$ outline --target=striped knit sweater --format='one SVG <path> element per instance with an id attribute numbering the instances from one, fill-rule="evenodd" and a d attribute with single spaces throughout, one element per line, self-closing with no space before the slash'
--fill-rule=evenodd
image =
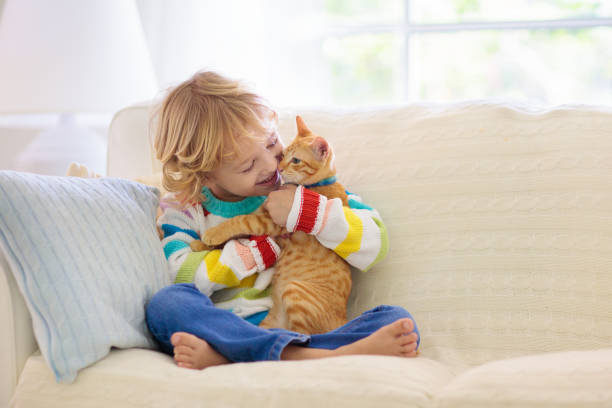
<path id="1" fill-rule="evenodd" d="M 189 243 L 198 238 L 208 228 L 213 227 L 234 216 L 252 213 L 263 203 L 266 197 L 250 197 L 238 202 L 226 202 L 216 199 L 208 189 L 204 188 L 205 202 L 180 209 L 170 196 L 163 199 L 161 205 L 163 213 L 157 221 L 164 233 L 162 243 L 169 266 L 169 272 L 176 283 L 194 283 L 200 291 L 210 297 L 215 306 L 229 310 L 255 324 L 259 324 L 272 306 L 269 287 L 274 270 L 273 266 L 280 252 L 278 245 L 269 237 L 254 237 L 229 241 L 220 249 L 210 251 L 192 252 Z M 296 191 L 286 227 L 290 232 L 299 230 L 316 236 L 321 244 L 331 249 L 356 268 L 366 271 L 383 258 L 389 249 L 386 229 L 377 211 L 362 203 L 360 197 L 349 193 L 349 207 L 343 207 L 341 199 L 329 199 L 299 185 Z"/>

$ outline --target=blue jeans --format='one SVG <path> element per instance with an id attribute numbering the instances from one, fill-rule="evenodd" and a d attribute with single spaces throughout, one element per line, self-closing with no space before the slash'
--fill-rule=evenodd
<path id="1" fill-rule="evenodd" d="M 159 344 L 162 351 L 173 356 L 173 348 L 169 338 L 176 332 L 187 332 L 204 340 L 227 359 L 234 362 L 248 362 L 270 360 L 280 360 L 281 353 L 288 344 L 322 349 L 334 349 L 354 342 L 368 336 L 380 328 L 402 318 L 413 318 L 404 308 L 392 306 L 379 306 L 366 312 L 342 326 L 325 334 L 306 335 L 282 329 L 264 329 L 248 322 L 242 318 L 227 310 L 216 308 L 208 297 L 199 291 L 194 284 L 174 284 L 163 289 L 153 296 L 146 309 L 146 318 L 149 329 Z M 418 331 L 415 324 L 415 331 L 418 336 Z M 417 345 L 420 343 L 420 336 Z"/>

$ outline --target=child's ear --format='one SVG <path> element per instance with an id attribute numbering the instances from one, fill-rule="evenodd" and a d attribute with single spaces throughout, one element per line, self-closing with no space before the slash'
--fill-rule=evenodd
<path id="1" fill-rule="evenodd" d="M 200 178 L 201 184 L 206 187 L 211 188 L 211 187 L 214 183 L 214 181 L 211 175 L 201 175 Z"/>
<path id="2" fill-rule="evenodd" d="M 302 118 L 298 115 L 297 117 L 296 115 L 296 121 L 298 133 L 298 137 L 301 137 L 306 136 L 312 133 L 311 131 L 306 125 Z"/>
<path id="3" fill-rule="evenodd" d="M 327 141 L 321 137 L 317 136 L 311 144 L 311 148 L 313 152 L 318 160 L 322 161 L 328 157 L 329 153 L 329 145 Z"/>

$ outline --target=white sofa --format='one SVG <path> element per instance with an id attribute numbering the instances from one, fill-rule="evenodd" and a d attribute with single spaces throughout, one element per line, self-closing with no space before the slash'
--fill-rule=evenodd
<path id="1" fill-rule="evenodd" d="M 414 316 L 422 334 L 421 355 L 414 359 L 373 356 L 355 356 L 298 362 L 269 362 L 227 365 L 199 371 L 177 368 L 170 357 L 155 351 L 140 349 L 114 350 L 103 360 L 81 371 L 74 384 L 58 384 L 38 352 L 26 307 L 4 258 L 0 258 L 0 347 L 0 403 L 20 407 L 168 407 L 172 406 L 265 407 L 366 407 L 612 407 L 612 110 L 592 107 L 561 107 L 545 111 L 483 101 L 451 105 L 423 105 L 373 111 L 351 112 L 286 111 L 281 114 L 281 134 L 287 142 L 295 135 L 294 115 L 299 112 L 314 131 L 328 138 L 336 149 L 339 180 L 379 210 L 389 230 L 391 252 L 385 260 L 367 274 L 355 272 L 350 308 L 352 316 L 380 303 L 405 306 Z M 141 104 L 119 111 L 110 125 L 108 175 L 132 178 L 154 174 L 160 167 L 152 157 L 147 127 L 150 107 Z"/>

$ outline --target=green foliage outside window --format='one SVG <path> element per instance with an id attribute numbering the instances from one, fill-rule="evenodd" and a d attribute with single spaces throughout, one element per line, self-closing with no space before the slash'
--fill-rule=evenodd
<path id="1" fill-rule="evenodd" d="M 363 31 L 342 35 L 331 34 L 323 40 L 322 53 L 327 64 L 331 98 L 340 105 L 390 104 L 416 100 L 446 101 L 463 99 L 506 98 L 549 104 L 572 103 L 612 104 L 612 34 L 612 26 L 575 29 L 545 29 L 487 30 L 413 33 L 408 37 L 404 36 L 404 5 L 410 4 L 410 24 L 453 24 L 470 22 L 531 21 L 577 18 L 612 17 L 612 2 L 593 0 L 580 1 L 570 0 L 441 0 L 324 0 L 326 22 L 331 26 L 364 26 Z M 368 25 L 390 29 L 367 33 Z"/>

